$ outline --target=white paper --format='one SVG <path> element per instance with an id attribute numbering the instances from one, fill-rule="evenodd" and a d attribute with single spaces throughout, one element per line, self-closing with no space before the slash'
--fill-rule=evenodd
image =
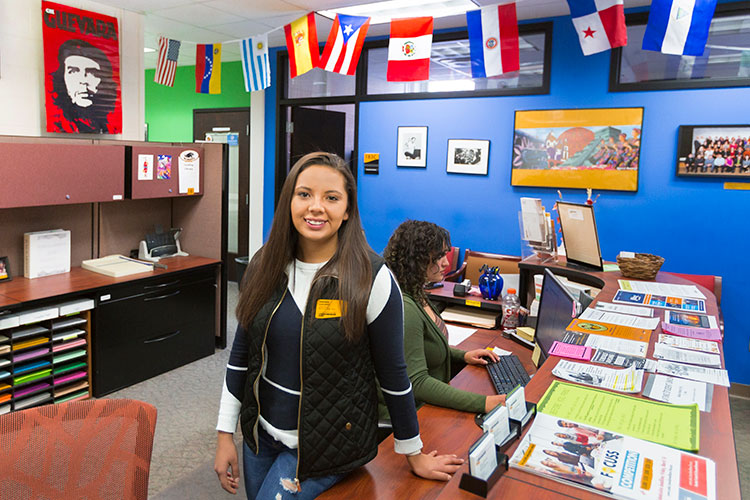
<path id="1" fill-rule="evenodd" d="M 495 444 L 498 445 L 502 444 L 510 433 L 508 410 L 506 406 L 500 405 L 487 414 L 482 424 L 482 428 L 485 432 L 489 432 L 493 436 Z"/>
<path id="2" fill-rule="evenodd" d="M 648 349 L 648 343 L 639 341 L 592 334 L 589 334 L 584 345 L 597 349 L 601 348 L 606 350 L 629 355 L 641 357 L 645 357 Z"/>
<path id="3" fill-rule="evenodd" d="M 706 299 L 705 295 L 694 285 L 683 285 L 664 283 L 635 281 L 627 280 L 618 280 L 619 286 L 623 290 L 641 293 L 648 293 L 654 295 L 661 295 L 694 298 L 699 298 Z"/>
<path id="4" fill-rule="evenodd" d="M 658 325 L 660 321 L 659 317 L 646 318 L 613 312 L 599 311 L 588 307 L 579 317 L 581 319 L 599 321 L 604 323 L 637 328 L 648 330 L 654 330 Z"/>
<path id="5" fill-rule="evenodd" d="M 480 439 L 476 446 L 469 452 L 470 466 L 470 474 L 475 477 L 486 480 L 490 476 L 497 466 L 497 457 L 495 451 L 495 443 L 493 438 L 489 433 L 485 433 Z"/>
<path id="6" fill-rule="evenodd" d="M 644 391 L 643 395 L 648 398 L 673 404 L 687 405 L 696 403 L 701 411 L 710 411 L 706 404 L 707 400 L 707 391 L 708 387 L 706 383 L 661 375 L 651 375 Z"/>
<path id="7" fill-rule="evenodd" d="M 137 166 L 138 170 L 138 180 L 153 180 L 153 175 L 154 155 L 150 154 L 138 154 L 138 162 Z"/>
<path id="8" fill-rule="evenodd" d="M 450 346 L 456 346 L 471 336 L 477 330 L 473 328 L 467 328 L 449 324 L 446 325 L 448 332 L 448 341 Z"/>
<path id="9" fill-rule="evenodd" d="M 702 381 L 727 387 L 730 385 L 727 370 L 717 369 L 678 363 L 664 360 L 659 360 L 657 364 L 657 372 L 660 373 L 693 380 Z"/>
<path id="10" fill-rule="evenodd" d="M 697 351 L 685 350 L 673 347 L 657 342 L 654 346 L 654 358 L 691 364 L 705 365 L 715 367 L 721 367 L 721 360 L 719 355 L 706 353 Z"/>
<path id="11" fill-rule="evenodd" d="M 535 198 L 530 198 L 522 197 L 521 202 L 523 229 L 524 232 L 523 239 L 536 242 L 543 242 L 546 238 L 544 231 L 545 220 L 544 211 L 541 204 L 541 199 Z"/>
<path id="12" fill-rule="evenodd" d="M 622 369 L 613 369 L 587 363 L 579 363 L 565 360 L 561 360 L 552 371 L 553 375 L 574 382 L 596 387 L 604 388 L 621 392 L 633 393 L 637 393 L 641 391 L 644 371 L 635 369 L 635 365 Z"/>
<path id="13" fill-rule="evenodd" d="M 719 354 L 720 350 L 717 342 L 705 340 L 682 337 L 661 333 L 663 334 L 659 334 L 658 343 L 664 344 L 669 346 L 686 349 L 701 351 L 710 353 Z"/>
<path id="14" fill-rule="evenodd" d="M 510 418 L 515 420 L 522 421 L 525 416 L 526 416 L 527 412 L 524 387 L 519 385 L 506 396 L 506 406 L 508 409 L 508 413 Z"/>
<path id="15" fill-rule="evenodd" d="M 178 158 L 178 167 L 179 193 L 188 193 L 192 190 L 193 193 L 199 193 L 199 183 L 200 159 L 198 153 L 192 149 L 181 152 Z"/>
<path id="16" fill-rule="evenodd" d="M 635 315 L 647 317 L 653 317 L 653 309 L 641 306 L 633 306 L 601 302 L 596 302 L 595 308 L 610 312 L 615 312 Z"/>
<path id="17" fill-rule="evenodd" d="M 492 351 L 499 356 L 507 356 L 512 354 L 512 352 L 502 349 L 496 346 L 494 347 L 493 347 Z"/>

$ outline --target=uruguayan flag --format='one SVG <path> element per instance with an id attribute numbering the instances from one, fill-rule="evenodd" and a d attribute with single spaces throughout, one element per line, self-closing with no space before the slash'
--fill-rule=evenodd
<path id="1" fill-rule="evenodd" d="M 246 91 L 249 92 L 261 90 L 269 87 L 271 83 L 270 70 L 268 55 L 268 44 L 267 35 L 261 35 L 254 37 L 242 40 L 241 45 L 241 50 L 243 70 Z"/>
<path id="2" fill-rule="evenodd" d="M 642 49 L 661 52 L 668 54 L 702 56 L 707 40 L 710 26 L 717 0 L 653 0 L 650 9 L 648 23 L 643 40 Z"/>

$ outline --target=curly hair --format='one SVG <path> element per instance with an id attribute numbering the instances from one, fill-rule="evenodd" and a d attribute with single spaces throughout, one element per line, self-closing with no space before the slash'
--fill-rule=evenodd
<path id="1" fill-rule="evenodd" d="M 406 293 L 422 304 L 426 303 L 426 296 L 423 289 L 426 279 L 428 267 L 442 257 L 451 246 L 450 236 L 447 230 L 431 222 L 412 220 L 407 220 L 400 225 L 391 236 L 384 251 L 384 259 L 397 280 L 402 291 Z"/>

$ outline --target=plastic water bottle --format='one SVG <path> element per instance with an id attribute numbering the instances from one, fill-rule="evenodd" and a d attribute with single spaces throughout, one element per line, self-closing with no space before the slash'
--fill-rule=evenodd
<path id="1" fill-rule="evenodd" d="M 503 313 L 502 324 L 502 328 L 515 328 L 519 326 L 519 320 L 520 300 L 516 294 L 516 290 L 512 288 L 509 288 L 506 295 L 503 297 L 502 306 Z"/>

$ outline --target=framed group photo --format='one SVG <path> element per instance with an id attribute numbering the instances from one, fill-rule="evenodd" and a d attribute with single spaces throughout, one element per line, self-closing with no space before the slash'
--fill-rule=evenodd
<path id="1" fill-rule="evenodd" d="M 468 140 L 448 139 L 447 166 L 447 172 L 454 173 L 481 175 L 487 175 L 488 171 L 489 146 L 490 140 Z"/>
<path id="2" fill-rule="evenodd" d="M 676 172 L 677 176 L 697 177 L 750 178 L 750 125 L 684 125 L 679 127 Z"/>
<path id="3" fill-rule="evenodd" d="M 409 127 L 398 127 L 397 150 L 397 166 L 404 167 L 426 167 L 427 141 L 427 126 L 411 126 Z"/>

